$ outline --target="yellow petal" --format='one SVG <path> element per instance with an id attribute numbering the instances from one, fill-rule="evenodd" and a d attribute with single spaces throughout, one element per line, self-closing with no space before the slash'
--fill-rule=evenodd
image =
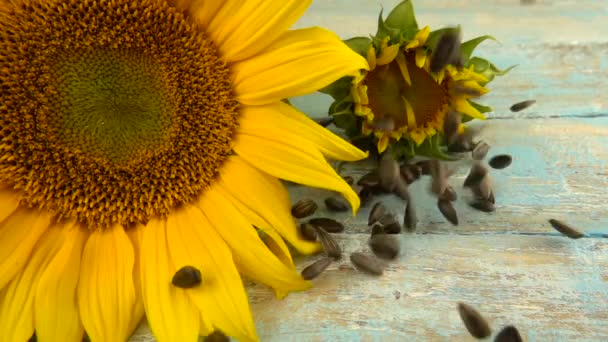
<path id="1" fill-rule="evenodd" d="M 142 295 L 141 278 L 141 245 L 144 226 L 138 223 L 137 225 L 126 230 L 126 232 L 132 244 L 134 255 L 134 262 L 132 275 L 136 296 L 135 304 L 131 307 L 132 311 L 130 315 L 131 319 L 128 330 L 133 331 L 135 330 L 143 318 L 144 314 L 144 308 Z"/>
<path id="2" fill-rule="evenodd" d="M 329 164 L 324 160 L 322 155 L 313 144 L 298 136 L 288 136 L 283 139 L 277 139 L 277 137 L 261 137 L 245 134 L 237 134 L 235 140 L 234 151 L 251 165 L 275 177 L 306 185 L 340 192 L 350 203 L 354 216 L 359 208 L 360 201 L 358 196 L 350 186 L 341 178 Z M 278 138 L 283 138 L 285 134 L 280 134 Z"/>
<path id="3" fill-rule="evenodd" d="M 219 8 L 225 3 L 221 1 L 211 1 L 189 0 L 176 0 L 176 7 L 178 8 L 187 10 L 203 27 L 207 27 L 213 18 L 217 16 Z"/>
<path id="4" fill-rule="evenodd" d="M 37 339 L 41 341 L 82 341 L 84 334 L 77 305 L 76 289 L 79 279 L 82 252 L 88 231 L 76 224 L 67 224 L 59 229 L 64 230 L 64 238 L 59 251 L 52 259 L 48 265 L 42 272 L 36 291 L 34 316 Z"/>
<path id="5" fill-rule="evenodd" d="M 310 288 L 310 283 L 303 280 L 294 268 L 289 268 L 277 259 L 275 255 L 265 246 L 252 226 L 235 207 L 216 190 L 216 186 L 212 186 L 204 194 L 197 205 L 208 219 L 212 226 L 221 236 L 231 249 L 236 265 L 247 277 L 276 289 L 287 291 L 298 291 Z"/>
<path id="6" fill-rule="evenodd" d="M 200 286 L 184 290 L 202 313 L 202 318 L 205 323 L 222 331 L 240 341 L 258 341 L 248 301 L 242 281 L 236 268 L 229 248 L 216 231 L 221 229 L 228 230 L 228 234 L 237 234 L 232 231 L 233 226 L 224 226 L 214 227 L 198 208 L 187 205 L 171 213 L 167 220 L 167 240 L 172 261 L 177 270 L 185 266 L 192 266 L 200 270 L 202 281 Z M 207 196 L 209 190 L 202 195 Z"/>
<path id="7" fill-rule="evenodd" d="M 0 289 L 4 288 L 15 275 L 23 269 L 36 243 L 50 224 L 50 217 L 36 209 L 19 208 L 3 220 L 0 224 Z"/>
<path id="8" fill-rule="evenodd" d="M 287 98 L 308 94 L 324 87 L 344 76 L 354 76 L 358 74 L 360 69 L 368 69 L 369 67 L 366 60 L 343 43 L 338 36 L 331 32 L 320 28 L 308 28 L 288 31 L 271 44 L 266 50 L 251 58 L 234 64 L 233 68 L 234 76 L 234 87 L 239 101 L 245 104 L 254 105 L 268 104 Z"/>
<path id="9" fill-rule="evenodd" d="M 415 39 L 418 40 L 421 46 L 425 44 L 427 39 L 428 39 L 430 32 L 430 28 L 428 25 L 423 28 L 416 33 Z"/>
<path id="10" fill-rule="evenodd" d="M 19 194 L 18 192 L 7 187 L 3 188 L 0 188 L 0 224 L 11 214 L 18 208 L 19 204 Z M 2 288 L 1 283 L 0 288 Z"/>
<path id="11" fill-rule="evenodd" d="M 395 44 L 382 49 L 380 54 L 377 58 L 376 61 L 376 65 L 380 66 L 388 64 L 394 60 L 398 54 L 400 49 L 400 45 L 399 44 Z"/>
<path id="12" fill-rule="evenodd" d="M 385 151 L 388 146 L 389 138 L 390 137 L 386 134 L 383 134 L 379 140 L 377 145 L 378 149 L 378 152 L 381 153 Z"/>
<path id="13" fill-rule="evenodd" d="M 239 131 L 245 134 L 254 135 L 262 137 L 278 137 L 279 134 L 284 135 L 287 140 L 292 136 L 298 136 L 304 138 L 315 145 L 316 149 L 320 150 L 323 154 L 331 159 L 349 161 L 355 161 L 363 159 L 367 157 L 368 153 L 362 151 L 352 145 L 340 137 L 315 122 L 292 106 L 281 101 L 269 105 L 261 106 L 244 106 L 239 119 Z"/>
<path id="14" fill-rule="evenodd" d="M 115 225 L 109 228 L 92 232 L 84 248 L 81 275 L 78 287 L 78 302 L 83 324 L 92 341 L 126 341 L 132 333 L 131 323 L 134 319 L 131 315 L 136 311 L 133 307 L 138 304 L 135 285 L 133 279 L 133 272 L 135 257 L 132 243 L 121 225 Z"/>
<path id="15" fill-rule="evenodd" d="M 455 110 L 459 112 L 479 120 L 485 120 L 486 118 L 485 116 L 470 104 L 466 98 L 458 97 L 460 98 L 457 98 L 453 99 L 453 105 Z"/>
<path id="16" fill-rule="evenodd" d="M 0 331 L 4 340 L 9 341 L 26 341 L 31 337 L 34 332 L 34 306 L 35 292 L 39 282 L 40 277 L 50 262 L 60 249 L 64 242 L 62 229 L 55 227 L 50 227 L 37 243 L 32 254 L 23 270 L 9 282 L 7 286 L 3 291 L 3 297 L 0 301 Z"/>
<path id="17" fill-rule="evenodd" d="M 410 87 L 411 85 L 411 80 L 407 66 L 404 55 L 403 54 L 399 54 L 396 58 L 397 64 L 398 65 L 403 78 Z"/>
<path id="18" fill-rule="evenodd" d="M 221 170 L 217 189 L 253 224 L 261 228 L 268 227 L 277 231 L 299 251 L 305 254 L 311 254 L 319 251 L 321 245 L 301 239 L 298 235 L 295 220 L 290 212 L 291 204 L 288 193 L 282 183 L 278 179 L 260 171 L 244 161 L 238 156 L 231 156 L 226 159 Z M 250 210 L 239 210 L 244 207 Z"/>
<path id="19" fill-rule="evenodd" d="M 415 114 L 413 108 L 409 102 L 406 98 L 402 96 L 402 100 L 404 103 L 406 110 L 407 123 L 408 129 L 413 130 L 417 128 L 417 124 Z"/>
<path id="20" fill-rule="evenodd" d="M 417 146 L 418 146 L 425 140 L 426 136 L 422 131 L 418 130 L 417 130 L 409 133 L 411 138 L 413 139 Z"/>
<path id="21" fill-rule="evenodd" d="M 371 43 L 370 45 L 367 52 L 367 59 L 369 67 L 369 71 L 373 71 L 375 69 L 376 65 L 376 54 L 374 46 Z"/>
<path id="22" fill-rule="evenodd" d="M 213 40 L 219 47 L 223 58 L 229 62 L 239 61 L 256 55 L 261 52 L 292 26 L 304 13 L 312 1 L 308 0 L 272 0 L 268 1 L 256 0 L 226 0 L 215 16 L 208 25 L 206 30 Z M 205 2 L 215 2 L 213 1 L 201 1 Z"/>
<path id="23" fill-rule="evenodd" d="M 143 300 L 147 319 L 154 335 L 158 342 L 171 341 L 197 342 L 200 324 L 200 312 L 189 299 L 185 291 L 172 285 L 171 280 L 177 270 L 169 256 L 166 234 L 166 221 L 162 219 L 153 219 L 142 229 L 141 254 L 141 276 Z"/>
<path id="24" fill-rule="evenodd" d="M 417 67 L 422 68 L 424 67 L 426 61 L 427 55 L 426 51 L 422 49 L 417 49 L 415 53 L 415 60 Z"/>

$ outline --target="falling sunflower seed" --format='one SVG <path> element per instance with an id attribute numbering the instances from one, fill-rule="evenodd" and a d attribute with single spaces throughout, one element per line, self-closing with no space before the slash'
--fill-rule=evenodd
<path id="1" fill-rule="evenodd" d="M 431 175 L 431 160 L 424 160 L 416 163 L 414 164 L 420 168 L 422 176 L 423 175 Z"/>
<path id="2" fill-rule="evenodd" d="M 491 334 L 491 330 L 489 325 L 487 321 L 482 317 L 480 313 L 471 306 L 461 302 L 462 303 L 458 303 L 458 311 L 461 318 L 467 329 L 472 336 L 479 339 L 488 338 Z"/>
<path id="3" fill-rule="evenodd" d="M 231 340 L 225 334 L 218 330 L 215 330 L 213 333 L 207 336 L 202 340 L 205 342 L 228 342 Z"/>
<path id="4" fill-rule="evenodd" d="M 349 207 L 348 203 L 341 197 L 336 196 L 332 196 L 325 199 L 324 202 L 328 210 L 337 212 L 341 212 L 348 211 Z"/>
<path id="5" fill-rule="evenodd" d="M 316 241 L 317 237 L 317 233 L 315 228 L 312 224 L 308 223 L 302 223 L 300 226 L 300 231 L 303 238 L 309 241 Z"/>
<path id="6" fill-rule="evenodd" d="M 378 234 L 385 234 L 384 228 L 383 225 L 378 222 L 376 222 L 372 225 L 371 230 L 371 234 L 372 236 Z"/>
<path id="7" fill-rule="evenodd" d="M 326 232 L 331 233 L 340 233 L 344 231 L 345 229 L 344 225 L 336 220 L 331 218 L 319 217 L 321 218 L 313 218 L 308 221 L 311 225 L 319 227 L 324 229 Z"/>
<path id="8" fill-rule="evenodd" d="M 385 152 L 382 156 L 377 171 L 380 184 L 383 189 L 388 192 L 392 192 L 396 185 L 400 176 L 400 168 L 398 163 L 389 152 Z"/>
<path id="9" fill-rule="evenodd" d="M 448 31 L 441 36 L 431 56 L 430 71 L 436 73 L 443 69 L 448 64 L 459 64 L 460 50 L 460 35 L 456 32 Z"/>
<path id="10" fill-rule="evenodd" d="M 457 195 L 455 191 L 452 187 L 448 185 L 445 189 L 443 193 L 438 197 L 441 199 L 447 200 L 453 202 L 457 200 Z"/>
<path id="11" fill-rule="evenodd" d="M 375 203 L 370 211 L 368 219 L 368 226 L 370 226 L 376 222 L 380 220 L 380 219 L 386 212 L 386 208 L 382 202 L 379 201 Z"/>
<path id="12" fill-rule="evenodd" d="M 371 200 L 373 196 L 373 190 L 369 187 L 364 186 L 359 190 L 358 195 L 358 196 L 360 200 L 360 207 L 363 207 L 367 205 Z"/>
<path id="13" fill-rule="evenodd" d="M 317 233 L 318 240 L 320 241 L 327 255 L 335 259 L 340 259 L 342 256 L 342 251 L 336 240 L 326 231 L 322 228 L 318 226 L 315 226 Z"/>
<path id="14" fill-rule="evenodd" d="M 505 327 L 495 336 L 494 341 L 495 342 L 523 342 L 523 340 L 518 330 L 515 326 L 510 325 Z"/>
<path id="15" fill-rule="evenodd" d="M 431 191 L 438 196 L 444 193 L 445 190 L 448 185 L 447 181 L 446 170 L 444 164 L 437 160 L 433 160 L 431 163 L 431 177 L 432 175 Z"/>
<path id="16" fill-rule="evenodd" d="M 311 215 L 317 210 L 318 206 L 313 200 L 309 199 L 305 199 L 299 201 L 292 206 L 291 213 L 293 217 L 298 218 L 303 218 Z"/>
<path id="17" fill-rule="evenodd" d="M 478 162 L 475 162 L 472 166 L 469 173 L 466 178 L 464 182 L 463 187 L 471 187 L 475 186 L 481 182 L 488 172 L 487 168 L 486 168 Z"/>
<path id="18" fill-rule="evenodd" d="M 372 173 L 368 173 L 363 176 L 357 181 L 357 185 L 363 186 L 366 187 L 374 187 L 379 185 L 380 181 L 378 176 L 376 172 L 370 172 Z"/>
<path id="19" fill-rule="evenodd" d="M 399 174 L 396 180 L 395 185 L 393 192 L 395 194 L 401 198 L 401 199 L 406 201 L 409 200 L 410 196 L 408 186 L 407 184 Z"/>
<path id="20" fill-rule="evenodd" d="M 479 211 L 490 213 L 488 212 L 494 212 L 495 210 L 495 205 L 491 202 L 489 200 L 479 199 L 480 200 L 476 200 L 469 203 L 469 206 Z"/>
<path id="21" fill-rule="evenodd" d="M 550 219 L 549 222 L 555 230 L 572 239 L 578 239 L 585 236 L 586 235 L 576 229 L 565 223 L 556 219 Z"/>
<path id="22" fill-rule="evenodd" d="M 449 111 L 446 115 L 443 128 L 446 137 L 449 146 L 455 142 L 458 135 L 458 130 L 461 124 L 462 118 L 461 113 L 454 111 Z"/>
<path id="23" fill-rule="evenodd" d="M 417 218 L 414 205 L 412 199 L 410 198 L 406 205 L 404 216 L 404 226 L 407 230 L 409 232 L 413 232 L 416 230 L 417 222 Z"/>
<path id="24" fill-rule="evenodd" d="M 401 177 L 405 180 L 407 184 L 410 184 L 419 179 L 422 174 L 422 169 L 420 166 L 416 165 L 409 164 L 405 164 L 401 166 L 400 167 L 400 171 Z"/>
<path id="25" fill-rule="evenodd" d="M 491 158 L 488 163 L 492 168 L 497 169 L 503 169 L 509 166 L 512 162 L 512 158 L 510 155 L 506 154 L 500 154 L 502 155 L 497 155 Z"/>
<path id="26" fill-rule="evenodd" d="M 483 160 L 486 156 L 489 151 L 490 147 L 486 142 L 482 141 L 479 141 L 475 146 L 472 152 L 471 152 L 473 160 Z"/>
<path id="27" fill-rule="evenodd" d="M 495 203 L 494 198 L 490 174 L 486 174 L 481 180 L 480 182 L 470 188 L 477 199 L 489 201 L 493 204 Z"/>
<path id="28" fill-rule="evenodd" d="M 371 248 L 375 255 L 383 259 L 392 259 L 396 258 L 399 253 L 400 249 L 400 243 L 395 235 L 383 234 L 376 234 L 371 236 L 369 244 Z"/>
<path id="29" fill-rule="evenodd" d="M 306 267 L 302 270 L 301 275 L 304 280 L 311 280 L 319 276 L 322 272 L 326 270 L 328 266 L 332 263 L 333 259 L 325 257 L 318 260 Z"/>
<path id="30" fill-rule="evenodd" d="M 200 285 L 202 280 L 201 273 L 198 269 L 192 266 L 184 266 L 177 271 L 174 275 L 172 279 L 172 284 L 177 287 L 182 288 L 191 288 Z"/>
<path id="31" fill-rule="evenodd" d="M 526 100 L 528 101 L 524 101 L 513 104 L 510 108 L 511 111 L 514 112 L 518 112 L 523 110 L 531 106 L 536 103 L 536 100 Z"/>
<path id="32" fill-rule="evenodd" d="M 442 214 L 448 221 L 454 225 L 458 225 L 458 220 L 457 213 L 454 207 L 453 206 L 451 201 L 439 199 L 437 205 L 439 209 Z"/>
<path id="33" fill-rule="evenodd" d="M 378 276 L 383 274 L 383 268 L 381 264 L 375 257 L 359 252 L 353 252 L 350 256 L 351 263 L 359 270 L 369 274 Z"/>

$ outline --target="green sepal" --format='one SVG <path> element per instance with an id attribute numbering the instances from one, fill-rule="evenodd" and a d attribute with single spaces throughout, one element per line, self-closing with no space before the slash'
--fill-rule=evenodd
<path id="1" fill-rule="evenodd" d="M 352 76 L 345 76 L 335 81 L 329 85 L 317 91 L 322 93 L 330 95 L 335 100 L 339 100 L 349 96 L 351 91 L 353 78 Z"/>
<path id="2" fill-rule="evenodd" d="M 455 161 L 461 159 L 461 157 L 456 155 L 447 154 L 443 152 L 440 143 L 440 138 L 439 134 L 436 134 L 431 137 L 426 139 L 423 143 L 415 148 L 416 155 L 420 156 L 424 156 L 441 160 L 450 161 Z"/>
<path id="3" fill-rule="evenodd" d="M 470 100 L 468 100 L 469 104 L 479 111 L 481 113 L 486 113 L 494 111 L 492 107 L 483 105 Z"/>
<path id="4" fill-rule="evenodd" d="M 353 50 L 365 58 L 367 58 L 367 52 L 372 41 L 370 38 L 366 37 L 355 37 L 342 41 Z"/>
<path id="5" fill-rule="evenodd" d="M 473 57 L 468 62 L 467 66 L 474 65 L 474 71 L 486 77 L 488 81 L 486 82 L 477 82 L 482 86 L 490 82 L 497 76 L 502 76 L 504 75 L 517 66 L 518 65 L 514 65 L 502 70 L 498 68 L 491 62 L 483 58 L 477 57 Z"/>
<path id="6" fill-rule="evenodd" d="M 492 36 L 488 35 L 484 35 L 470 40 L 465 42 L 461 44 L 461 53 L 465 64 L 468 62 L 471 57 L 472 53 L 477 46 L 484 41 L 488 39 L 490 39 L 496 41 L 498 40 Z"/>
<path id="7" fill-rule="evenodd" d="M 332 115 L 336 113 L 341 112 L 350 111 L 352 114 L 352 97 L 349 95 L 339 99 L 335 100 L 330 106 L 328 112 L 329 115 Z"/>
<path id="8" fill-rule="evenodd" d="M 415 147 L 415 142 L 412 141 L 406 138 L 403 138 L 398 141 L 390 145 L 393 154 L 396 160 L 401 162 L 406 161 L 415 157 L 416 156 Z"/>
<path id="9" fill-rule="evenodd" d="M 404 0 L 393 9 L 388 16 L 384 23 L 388 27 L 398 30 L 402 33 L 405 32 L 412 31 L 415 33 L 418 29 L 418 25 L 415 16 L 413 5 L 410 0 Z"/>
<path id="10" fill-rule="evenodd" d="M 345 134 L 350 137 L 356 136 L 360 134 L 361 128 L 361 124 L 358 119 L 356 115 L 352 113 L 352 111 L 347 110 L 345 111 L 337 112 L 332 114 L 334 121 L 334 125 L 344 130 Z"/>

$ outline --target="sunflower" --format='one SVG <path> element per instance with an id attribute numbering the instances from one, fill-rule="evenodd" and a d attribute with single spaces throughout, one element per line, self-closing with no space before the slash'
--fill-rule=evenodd
<path id="1" fill-rule="evenodd" d="M 3 341 L 25 341 L 35 333 L 39 341 L 80 341 L 86 332 L 91 341 L 125 341 L 145 314 L 158 341 L 194 341 L 217 330 L 243 341 L 258 340 L 240 274 L 273 288 L 278 297 L 311 287 L 296 271 L 285 240 L 302 253 L 316 253 L 320 246 L 298 238 L 287 192 L 279 179 L 340 192 L 350 201 L 354 213 L 359 207 L 359 198 L 328 164 L 325 158 L 350 161 L 366 158 L 367 154 L 322 128 L 302 113 L 281 100 L 315 91 L 346 75 L 355 75 L 367 66 L 363 58 L 344 45 L 336 35 L 319 28 L 287 30 L 307 9 L 311 1 L 285 0 L 167 1 L 163 0 L 0 0 L 0 329 Z M 174 275 L 185 268 L 201 276 L 189 286 L 174 284 Z"/>
<path id="2" fill-rule="evenodd" d="M 389 145 L 399 154 L 411 157 L 417 154 L 427 154 L 446 158 L 439 149 L 438 135 L 442 135 L 445 115 L 452 110 L 461 113 L 466 121 L 474 119 L 485 120 L 484 113 L 492 109 L 471 101 L 489 92 L 485 85 L 496 76 L 508 72 L 500 70 L 488 61 L 477 57 L 471 58 L 471 53 L 477 45 L 492 36 L 482 36 L 461 44 L 462 65 L 447 64 L 439 70 L 432 71 L 431 65 L 433 52 L 441 35 L 450 32 L 459 32 L 461 28 L 445 28 L 431 32 L 429 25 L 419 29 L 415 18 L 411 1 L 402 1 L 384 21 L 380 12 L 378 33 L 373 38 L 357 37 L 345 41 L 350 47 L 366 58 L 368 66 L 359 76 L 339 80 L 322 91 L 333 96 L 335 100 L 328 114 L 333 115 L 338 125 L 347 130 L 347 134 L 355 139 L 371 136 L 379 154 L 384 152 Z M 465 129 L 461 124 L 460 131 Z"/>

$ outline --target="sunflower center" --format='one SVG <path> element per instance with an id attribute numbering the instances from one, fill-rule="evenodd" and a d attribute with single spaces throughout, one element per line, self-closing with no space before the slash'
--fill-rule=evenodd
<path id="1" fill-rule="evenodd" d="M 20 191 L 24 204 L 44 208 L 60 219 L 74 219 L 92 228 L 118 224 L 128 225 L 145 222 L 155 216 L 165 216 L 178 205 L 194 200 L 213 180 L 226 157 L 231 153 L 231 139 L 237 124 L 239 109 L 232 90 L 230 71 L 213 44 L 199 26 L 165 1 L 142 1 L 120 0 L 84 3 L 80 0 L 51 1 L 14 1 L 0 10 L 0 183 L 7 184 Z"/>
<path id="2" fill-rule="evenodd" d="M 415 125 L 420 127 L 433 120 L 440 114 L 449 100 L 446 86 L 437 83 L 428 72 L 416 66 L 414 53 L 406 53 L 405 62 L 411 81 L 411 85 L 408 84 L 400 70 L 397 59 L 386 65 L 378 67 L 368 74 L 364 82 L 368 87 L 367 91 L 369 100 L 369 106 L 374 114 L 374 121 L 379 121 L 389 117 L 395 124 L 395 130 L 409 125 L 404 98 L 412 107 L 416 121 Z"/>
<path id="3" fill-rule="evenodd" d="M 168 142 L 171 123 L 170 114 L 174 108 L 176 102 L 170 97 L 159 73 L 159 64 L 153 59 L 134 51 L 93 50 L 72 56 L 64 52 L 61 61 L 56 66 L 58 93 L 55 109 L 57 115 L 54 128 L 66 145 L 74 150 L 80 150 L 89 155 L 107 160 L 117 165 L 140 160 L 144 156 Z"/>

